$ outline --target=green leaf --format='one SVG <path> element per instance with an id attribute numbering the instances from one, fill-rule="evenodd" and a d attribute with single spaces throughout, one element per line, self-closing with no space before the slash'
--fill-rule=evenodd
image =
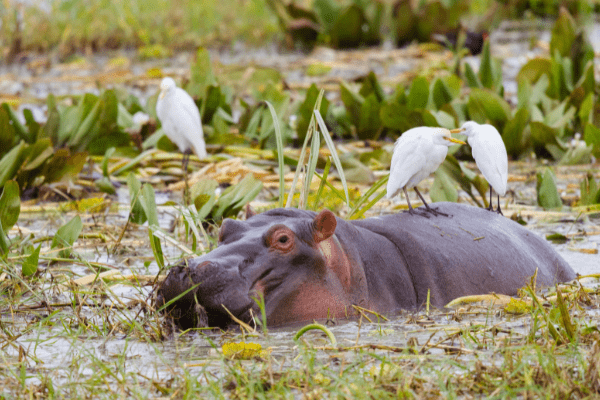
<path id="1" fill-rule="evenodd" d="M 212 179 L 202 179 L 193 185 L 190 189 L 191 199 L 195 207 L 198 211 L 197 212 L 198 219 L 205 219 L 210 213 L 216 202 L 216 194 L 215 192 L 218 186 L 218 182 Z"/>
<path id="2" fill-rule="evenodd" d="M 63 249 L 59 253 L 59 257 L 64 258 L 68 258 L 71 253 L 71 249 L 74 243 L 77 239 L 83 227 L 82 221 L 79 216 L 76 216 L 64 225 L 59 228 L 55 234 L 52 241 L 51 246 L 52 249 L 57 248 Z"/>
<path id="3" fill-rule="evenodd" d="M 276 112 L 274 108 L 270 102 L 266 101 L 268 107 L 272 117 L 274 125 L 274 131 L 276 138 L 279 172 L 279 207 L 283 207 L 283 196 L 285 189 L 284 175 L 285 171 L 284 166 L 284 156 L 283 139 L 279 123 L 279 119 Z M 313 86 L 316 90 L 316 86 L 313 83 Z M 323 107 L 323 104 L 320 105 Z M 307 96 L 308 99 L 308 93 Z M 327 104 L 328 107 L 328 101 Z"/>
<path id="4" fill-rule="evenodd" d="M 129 220 L 140 225 L 147 221 L 147 217 L 143 207 L 141 203 L 141 183 L 131 171 L 127 177 L 127 183 L 129 192 L 131 207 L 129 215 Z"/>
<path id="5" fill-rule="evenodd" d="M 547 58 L 533 58 L 527 62 L 524 66 L 522 66 L 517 76 L 517 82 L 521 82 L 522 80 L 526 80 L 532 84 L 537 82 L 539 78 L 545 74 L 549 76 L 551 72 L 552 61 Z"/>
<path id="6" fill-rule="evenodd" d="M 206 90 L 209 85 L 215 85 L 217 84 L 215 76 L 213 72 L 209 53 L 206 48 L 200 47 L 197 51 L 195 59 L 190 68 L 191 70 L 191 78 L 189 83 L 186 88 L 187 92 L 194 98 L 202 98 L 206 95 Z"/>
<path id="7" fill-rule="evenodd" d="M 144 184 L 141 191 L 141 203 L 148 220 L 149 230 L 149 239 L 154 256 L 159 268 L 164 268 L 165 264 L 161 243 L 160 244 L 160 239 L 153 234 L 153 230 L 159 228 L 158 216 L 155 198 L 154 190 L 150 184 Z"/>
<path id="8" fill-rule="evenodd" d="M 537 193 L 537 201 L 538 205 L 545 209 L 562 209 L 562 202 L 558 193 L 555 178 L 553 172 L 547 167 L 544 172 L 537 172 L 537 183 L 536 187 Z"/>
<path id="9" fill-rule="evenodd" d="M 360 111 L 360 116 L 357 129 L 357 135 L 360 140 L 370 139 L 375 140 L 377 139 L 381 130 L 380 109 L 381 105 L 375 93 L 371 93 L 365 98 Z"/>
<path id="10" fill-rule="evenodd" d="M 474 88 L 480 88 L 483 86 L 482 85 L 474 71 L 469 63 L 465 62 L 464 67 L 464 76 L 469 87 Z"/>
<path id="11" fill-rule="evenodd" d="M 355 126 L 358 126 L 359 117 L 361 108 L 364 102 L 364 98 L 360 94 L 356 93 L 350 88 L 346 82 L 342 81 L 340 85 L 340 96 L 343 103 L 347 111 Z"/>
<path id="12" fill-rule="evenodd" d="M 484 45 L 481 56 L 481 62 L 478 74 L 481 84 L 486 88 L 492 89 L 494 82 L 494 77 L 491 54 L 490 51 L 490 44 L 489 40 L 485 40 Z"/>
<path id="13" fill-rule="evenodd" d="M 37 248 L 35 248 L 31 254 L 23 261 L 22 266 L 22 272 L 23 276 L 30 276 L 36 273 L 38 268 L 39 256 L 40 251 L 41 247 L 41 243 Z"/>
<path id="14" fill-rule="evenodd" d="M 433 202 L 447 201 L 452 202 L 456 202 L 458 199 L 458 192 L 450 177 L 442 169 L 438 169 L 435 173 L 434 183 L 433 184 L 430 191 L 430 196 Z"/>
<path id="15" fill-rule="evenodd" d="M 386 98 L 385 93 L 382 87 L 378 81 L 377 77 L 373 71 L 370 71 L 368 75 L 363 80 L 359 94 L 365 98 L 371 94 L 375 94 L 375 95 L 379 103 Z"/>
<path id="16" fill-rule="evenodd" d="M 580 184 L 580 205 L 591 205 L 600 203 L 600 189 L 592 174 L 588 172 L 585 178 Z"/>
<path id="17" fill-rule="evenodd" d="M 584 140 L 587 145 L 593 146 L 592 153 L 596 158 L 600 158 L 600 128 L 597 127 L 590 123 L 585 126 L 584 133 Z"/>
<path id="18" fill-rule="evenodd" d="M 254 177 L 253 174 L 247 174 L 238 184 L 231 186 L 224 191 L 217 201 L 215 206 L 216 210 L 213 211 L 213 219 L 218 220 L 236 215 L 244 206 L 255 198 L 263 187 L 262 182 Z"/>
<path id="19" fill-rule="evenodd" d="M 413 80 L 410 89 L 408 97 L 408 101 L 407 106 L 411 109 L 422 109 L 426 108 L 429 100 L 429 83 L 425 77 L 419 76 Z"/>
<path id="20" fill-rule="evenodd" d="M 20 200 L 19 185 L 14 181 L 8 181 L 4 186 L 4 188 L 0 197 L 0 223 L 6 233 L 14 226 L 18 219 L 20 212 Z"/>
<path id="21" fill-rule="evenodd" d="M 452 101 L 453 97 L 450 91 L 445 82 L 442 79 L 438 78 L 432 83 L 432 99 L 436 110 L 438 110 L 444 105 Z"/>
<path id="22" fill-rule="evenodd" d="M 5 256 L 8 252 L 10 247 L 10 241 L 8 238 L 1 225 L 0 226 L 0 254 Z"/>
<path id="23" fill-rule="evenodd" d="M 109 178 L 108 165 L 110 158 L 114 153 L 116 149 L 114 147 L 110 147 L 112 148 L 107 149 L 103 158 L 102 165 L 103 176 Z"/>
<path id="24" fill-rule="evenodd" d="M 16 176 L 17 172 L 22 165 L 27 156 L 28 151 L 27 150 L 28 148 L 24 141 L 21 141 L 18 145 L 14 147 L 6 154 L 0 160 L 0 187 L 3 187 L 8 180 L 12 179 Z"/>
<path id="25" fill-rule="evenodd" d="M 10 150 L 15 142 L 16 138 L 15 132 L 10 120 L 8 113 L 3 105 L 0 109 L 0 156 L 1 156 Z"/>
<path id="26" fill-rule="evenodd" d="M 307 91 L 305 99 L 300 106 L 297 113 L 298 117 L 296 128 L 297 135 L 300 141 L 303 141 L 307 133 L 310 122 L 313 117 L 313 109 L 320 92 L 315 83 L 313 83 Z M 321 102 L 320 111 L 322 115 L 327 115 L 327 110 L 328 112 L 330 102 L 324 97 L 323 97 Z"/>
<path id="27" fill-rule="evenodd" d="M 3 103 L 2 106 L 7 114 L 14 128 L 14 132 L 23 140 L 28 143 L 32 143 L 36 140 L 32 135 L 21 123 L 17 115 L 11 107 L 7 103 Z"/>
<path id="28" fill-rule="evenodd" d="M 507 152 L 513 159 L 517 159 L 520 155 L 526 151 L 524 144 L 524 131 L 529 121 L 529 113 L 527 107 L 521 107 L 515 114 L 512 119 L 507 122 L 502 132 L 502 136 Z"/>
<path id="29" fill-rule="evenodd" d="M 544 149 L 550 153 L 555 160 L 559 160 L 564 154 L 564 145 L 557 139 L 558 133 L 557 129 L 551 127 L 541 122 L 533 121 L 530 124 L 532 143 L 534 147 L 534 150 L 538 156 L 544 156 Z"/>
<path id="30" fill-rule="evenodd" d="M 472 89 L 469 98 L 467 107 L 469 112 L 470 119 L 480 123 L 486 123 L 488 120 L 493 125 L 497 127 L 499 131 L 503 131 L 504 125 L 507 121 L 510 114 L 510 107 L 506 101 L 497 94 L 487 89 Z"/>
<path id="31" fill-rule="evenodd" d="M 565 8 L 561 8 L 559 12 L 559 16 L 552 29 L 550 44 L 550 54 L 554 55 L 557 50 L 561 56 L 566 57 L 570 55 L 571 49 L 576 36 L 575 22 L 571 16 Z"/>
<path id="32" fill-rule="evenodd" d="M 341 48 L 353 48 L 358 46 L 362 40 L 362 31 L 365 20 L 362 10 L 357 5 L 353 4 L 339 11 L 336 20 L 329 32 L 332 47 L 340 49 Z"/>

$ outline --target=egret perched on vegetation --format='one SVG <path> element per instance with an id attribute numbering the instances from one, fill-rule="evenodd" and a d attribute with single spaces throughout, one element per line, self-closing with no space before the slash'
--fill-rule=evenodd
<path id="1" fill-rule="evenodd" d="M 507 188 L 507 174 L 508 164 L 506 148 L 500 135 L 496 128 L 488 124 L 481 125 L 472 121 L 468 121 L 462 125 L 461 130 L 468 138 L 467 140 L 472 149 L 472 154 L 478 167 L 490 185 L 490 202 L 488 210 L 493 211 L 492 202 L 492 187 L 496 191 L 498 204 L 497 212 L 503 215 L 500 207 L 499 196 L 504 196 Z"/>
<path id="2" fill-rule="evenodd" d="M 194 101 L 185 90 L 177 87 L 174 80 L 169 77 L 167 77 L 162 80 L 160 87 L 161 91 L 156 106 L 156 113 L 161 122 L 163 131 L 170 140 L 176 144 L 180 151 L 184 154 L 183 163 L 184 173 L 187 173 L 187 164 L 189 160 L 189 154 L 192 151 L 201 159 L 207 156 L 199 110 Z"/>
<path id="3" fill-rule="evenodd" d="M 390 175 L 387 186 L 387 199 L 393 198 L 402 188 L 406 196 L 410 213 L 414 212 L 409 200 L 407 189 L 414 188 L 429 212 L 445 215 L 430 208 L 418 190 L 416 185 L 436 170 L 446 157 L 449 145 L 455 144 L 466 144 L 466 143 L 451 137 L 451 133 L 456 133 L 461 130 L 449 130 L 444 128 L 418 127 L 404 132 L 396 142 L 391 162 Z"/>

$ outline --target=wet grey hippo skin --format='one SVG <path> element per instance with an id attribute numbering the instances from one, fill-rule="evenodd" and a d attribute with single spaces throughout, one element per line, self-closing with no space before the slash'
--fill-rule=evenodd
<path id="1" fill-rule="evenodd" d="M 336 217 L 328 209 L 318 213 L 294 209 L 276 209 L 252 216 L 247 221 L 225 220 L 221 228 L 218 247 L 209 253 L 173 267 L 157 293 L 157 304 L 162 305 L 190 288 L 195 287 L 167 308 L 178 324 L 184 328 L 199 325 L 226 327 L 231 321 L 223 306 L 240 320 L 249 321 L 252 315 L 261 315 L 253 298 L 263 295 L 269 325 L 279 325 L 318 318 L 343 317 L 353 314 L 353 304 L 381 312 L 392 312 L 399 309 L 415 309 L 424 303 L 430 289 L 432 305 L 441 307 L 459 296 L 492 292 L 513 295 L 526 284 L 538 267 L 537 285 L 544 286 L 574 279 L 576 274 L 545 240 L 511 220 L 496 213 L 466 205 L 451 203 L 436 203 L 435 208 L 451 216 L 426 217 L 402 212 L 397 214 L 354 221 L 346 221 Z"/>

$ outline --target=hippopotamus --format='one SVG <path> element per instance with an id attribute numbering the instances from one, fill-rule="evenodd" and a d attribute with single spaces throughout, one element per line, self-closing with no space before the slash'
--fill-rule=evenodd
<path id="1" fill-rule="evenodd" d="M 560 255 L 542 238 L 513 221 L 498 214 L 468 205 L 442 202 L 435 204 L 439 211 L 449 215 L 425 218 L 417 213 L 412 214 L 405 212 L 361 220 L 345 221 L 326 209 L 318 213 L 296 209 L 275 209 L 251 216 L 245 221 L 225 219 L 220 229 L 218 246 L 209 253 L 172 267 L 167 277 L 157 290 L 156 303 L 160 306 L 170 302 L 165 309 L 180 327 L 187 328 L 200 325 L 225 328 L 233 322 L 230 314 L 247 323 L 254 316 L 260 316 L 259 302 L 263 302 L 268 326 L 275 326 L 316 319 L 349 317 L 354 314 L 353 304 L 381 313 L 390 313 L 403 309 L 414 310 L 426 303 L 429 294 L 430 305 L 441 307 L 457 297 L 494 292 L 514 296 L 535 274 L 539 288 L 574 279 L 576 274 Z"/>

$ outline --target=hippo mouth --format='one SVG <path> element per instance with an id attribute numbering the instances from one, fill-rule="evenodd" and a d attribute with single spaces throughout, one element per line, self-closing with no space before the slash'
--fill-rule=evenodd
<path id="1" fill-rule="evenodd" d="M 224 269 L 214 262 L 205 261 L 192 268 L 180 264 L 172 267 L 168 276 L 158 289 L 156 293 L 155 305 L 157 309 L 162 309 L 165 314 L 178 328 L 183 329 L 214 327 L 225 329 L 236 323 L 233 317 L 245 322 L 249 322 L 258 309 L 255 302 L 250 297 L 246 282 L 237 274 L 226 274 L 232 269 Z"/>

